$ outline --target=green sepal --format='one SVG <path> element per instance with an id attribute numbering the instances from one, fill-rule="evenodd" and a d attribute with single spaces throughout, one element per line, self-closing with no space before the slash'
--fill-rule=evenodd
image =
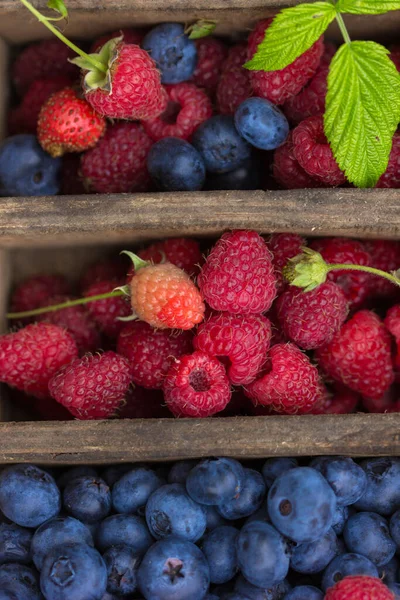
<path id="1" fill-rule="evenodd" d="M 137 271 L 142 268 L 147 267 L 151 265 L 151 263 L 143 260 L 135 254 L 133 252 L 124 250 L 120 252 L 120 254 L 124 254 L 128 256 L 131 260 L 134 266 L 135 271 Z"/>
<path id="2" fill-rule="evenodd" d="M 116 320 L 123 322 L 130 322 L 136 320 L 138 320 L 138 316 L 136 314 L 132 313 L 131 315 L 123 317 L 117 317 Z"/>
<path id="3" fill-rule="evenodd" d="M 120 291 L 126 296 L 130 297 L 130 291 L 131 289 L 129 285 L 123 285 L 125 286 L 120 286 L 113 289 L 112 291 Z"/>
<path id="4" fill-rule="evenodd" d="M 64 0 L 48 0 L 47 5 L 47 7 L 51 9 L 60 14 L 60 18 L 49 18 L 48 16 L 48 20 L 59 20 L 63 19 L 68 20 L 68 11 L 63 1 Z"/>
<path id="5" fill-rule="evenodd" d="M 309 248 L 302 248 L 302 253 L 290 259 L 283 269 L 283 275 L 290 285 L 304 289 L 306 293 L 316 288 L 321 284 L 325 282 L 330 269 L 321 254 Z"/>
<path id="6" fill-rule="evenodd" d="M 195 23 L 185 28 L 185 34 L 187 34 L 189 38 L 193 40 L 203 38 L 208 36 L 212 34 L 215 29 L 217 25 L 217 21 L 204 19 L 200 19 Z"/>
<path id="7" fill-rule="evenodd" d="M 87 72 L 84 78 L 83 84 L 86 93 L 94 90 L 100 88 L 110 93 L 112 92 L 111 73 L 111 69 L 113 64 L 118 57 L 118 52 L 117 47 L 124 37 L 120 36 L 110 40 L 102 47 L 98 53 L 89 54 L 88 57 L 77 57 L 69 61 Z M 97 63 L 105 68 L 102 70 L 98 69 L 93 66 Z"/>

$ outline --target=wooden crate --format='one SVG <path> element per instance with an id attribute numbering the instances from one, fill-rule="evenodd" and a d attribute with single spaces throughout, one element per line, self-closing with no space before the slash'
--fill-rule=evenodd
<path id="1" fill-rule="evenodd" d="M 83 265 L 115 248 L 131 247 L 143 240 L 179 235 L 215 237 L 227 229 L 242 227 L 257 229 L 260 233 L 279 231 L 296 231 L 305 235 L 337 235 L 371 238 L 400 239 L 400 193 L 394 190 L 319 189 L 321 190 L 134 194 L 31 198 L 0 198 L 0 317 L 4 315 L 11 286 L 23 277 L 41 270 L 61 271 L 72 277 Z M 377 415 L 261 417 L 190 420 L 183 419 L 79 422 L 28 422 L 16 411 L 3 389 L 0 398 L 0 463 L 29 461 L 45 464 L 64 464 L 175 460 L 180 458 L 219 455 L 254 458 L 283 455 L 345 454 L 354 456 L 400 455 L 400 415 Z M 260 18 L 273 14 L 283 7 L 296 4 L 296 0 L 215 0 L 210 8 L 207 0 L 98 0 L 68 0 L 70 23 L 65 32 L 68 36 L 85 39 L 122 26 L 151 24 L 166 21 L 190 22 L 199 18 L 211 18 L 219 21 L 217 33 L 239 38 Z M 48 36 L 46 30 L 32 18 L 18 0 L 0 0 L 0 50 L 0 136 L 2 129 L 7 98 L 7 65 L 8 45 L 27 42 Z M 377 17 L 350 17 L 346 20 L 353 37 L 394 40 L 400 23 L 399 12 Z M 46 6 L 46 0 L 33 2 L 40 10 Z M 334 25 L 329 34 L 332 39 L 339 39 Z"/>

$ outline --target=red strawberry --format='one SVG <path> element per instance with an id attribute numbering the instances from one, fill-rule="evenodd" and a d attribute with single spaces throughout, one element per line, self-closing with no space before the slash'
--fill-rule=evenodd
<path id="1" fill-rule="evenodd" d="M 275 180 L 283 189 L 294 189 L 313 188 L 324 187 L 323 183 L 318 181 L 306 172 L 300 165 L 294 154 L 293 136 L 292 132 L 289 132 L 286 142 L 281 146 L 275 150 L 272 169 Z"/>
<path id="2" fill-rule="evenodd" d="M 378 398 L 382 396 L 394 380 L 391 356 L 391 339 L 389 333 L 380 319 L 370 311 L 365 310 L 358 312 L 347 322 L 343 326 L 330 343 L 316 350 L 316 357 L 320 365 L 327 375 L 359 393 L 372 398 Z"/>
<path id="3" fill-rule="evenodd" d="M 224 114 L 233 115 L 239 104 L 252 95 L 249 71 L 244 69 L 242 65 L 246 62 L 247 52 L 247 47 L 245 43 L 234 45 L 229 51 L 228 57 L 223 66 L 216 93 L 218 110 L 220 114 Z"/>
<path id="4" fill-rule="evenodd" d="M 69 152 L 81 152 L 94 146 L 105 132 L 106 124 L 105 120 L 97 114 L 93 110 L 85 100 L 79 98 L 73 88 L 65 88 L 51 96 L 47 102 L 42 106 L 39 117 L 37 134 L 39 142 L 45 151 L 55 158 Z"/>
<path id="5" fill-rule="evenodd" d="M 205 89 L 208 93 L 212 94 L 215 92 L 228 51 L 226 46 L 221 40 L 211 37 L 206 37 L 195 41 L 198 59 L 196 67 L 192 79 L 195 84 L 200 87 Z"/>
<path id="6" fill-rule="evenodd" d="M 328 589 L 325 596 L 325 600 L 395 600 L 395 595 L 379 578 L 365 575 L 359 575 L 355 576 L 349 576 L 345 577 L 339 581 L 332 587 Z"/>
<path id="7" fill-rule="evenodd" d="M 154 264 L 158 264 L 163 261 L 167 261 L 175 265 L 190 275 L 194 275 L 198 273 L 203 259 L 198 242 L 189 238 L 171 238 L 163 241 L 157 242 L 141 250 L 138 254 L 141 259 L 152 262 Z M 133 275 L 134 270 L 132 267 L 130 276 Z"/>
<path id="8" fill-rule="evenodd" d="M 91 53 L 95 53 L 99 52 L 104 45 L 110 40 L 114 38 L 123 37 L 123 41 L 127 44 L 133 44 L 140 45 L 144 37 L 145 33 L 142 29 L 127 28 L 123 28 L 104 35 L 96 39 L 92 44 L 90 51 Z"/>
<path id="9" fill-rule="evenodd" d="M 0 336 L 0 381 L 36 397 L 41 398 L 49 396 L 48 383 L 52 376 L 63 366 L 71 362 L 78 354 L 77 346 L 71 334 L 56 325 L 44 323 L 30 325 L 16 332 Z"/>
<path id="10" fill-rule="evenodd" d="M 125 324 L 117 318 L 121 317 L 125 317 L 129 316 L 131 312 L 128 300 L 122 296 L 118 296 L 95 301 L 88 303 L 87 307 L 90 314 L 99 327 L 105 334 L 111 338 L 116 338 L 119 333 Z M 84 297 L 94 296 L 110 292 L 125 282 L 115 279 L 104 281 L 96 282 L 92 284 L 84 290 Z"/>
<path id="11" fill-rule="evenodd" d="M 277 290 L 278 294 L 282 292 L 285 286 L 285 282 L 283 278 L 282 271 L 283 267 L 285 267 L 289 259 L 301 254 L 303 247 L 307 245 L 306 239 L 295 233 L 274 233 L 267 240 L 267 245 L 272 255 L 272 261 L 277 282 Z"/>
<path id="12" fill-rule="evenodd" d="M 173 416 L 165 404 L 164 396 L 161 390 L 151 390 L 145 389 L 136 385 L 131 385 L 125 395 L 125 398 L 117 409 L 117 416 L 121 419 L 130 419 L 137 418 L 142 419 L 155 418 L 169 418 Z"/>
<path id="13" fill-rule="evenodd" d="M 11 298 L 11 308 L 12 312 L 19 312 L 28 311 L 43 306 L 51 296 L 66 294 L 70 293 L 69 285 L 64 276 L 54 274 L 52 275 L 37 275 L 23 280 L 14 291 Z"/>

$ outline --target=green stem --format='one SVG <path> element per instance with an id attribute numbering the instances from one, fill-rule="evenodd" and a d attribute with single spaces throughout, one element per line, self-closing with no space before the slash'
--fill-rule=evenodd
<path id="1" fill-rule="evenodd" d="M 27 311 L 14 313 L 9 313 L 5 316 L 9 319 L 17 319 L 36 316 L 50 312 L 54 312 L 63 309 L 85 304 L 96 301 L 125 295 L 122 290 L 116 290 L 114 291 L 69 301 L 58 304 Z"/>
<path id="2" fill-rule="evenodd" d="M 43 24 L 55 35 L 64 43 L 74 51 L 75 53 L 84 58 L 93 65 L 93 67 L 105 73 L 107 72 L 107 67 L 99 61 L 95 59 L 83 51 L 73 43 L 64 36 L 59 30 L 50 23 L 48 19 L 32 6 L 32 4 L 27 0 L 20 0 L 23 5 Z"/>
<path id="3" fill-rule="evenodd" d="M 372 267 L 358 265 L 340 264 L 334 264 L 326 263 L 329 268 L 329 271 L 338 270 L 344 270 L 359 271 L 368 273 L 385 278 L 394 284 L 400 287 L 400 281 L 397 277 L 392 274 L 386 272 Z"/>
<path id="4" fill-rule="evenodd" d="M 351 40 L 344 21 L 342 15 L 338 12 L 337 11 L 336 18 L 337 22 L 344 39 L 347 44 L 351 44 Z"/>

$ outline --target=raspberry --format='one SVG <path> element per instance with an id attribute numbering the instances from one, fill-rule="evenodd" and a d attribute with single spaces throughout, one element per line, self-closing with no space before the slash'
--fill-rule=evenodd
<path id="1" fill-rule="evenodd" d="M 12 294 L 11 303 L 11 311 L 18 312 L 28 311 L 45 305 L 49 298 L 58 295 L 69 294 L 69 285 L 63 275 L 53 275 L 39 275 L 27 278 L 20 283 Z"/>
<path id="2" fill-rule="evenodd" d="M 184 356 L 176 360 L 170 368 L 164 383 L 164 394 L 166 403 L 170 410 L 177 416 L 200 418 L 209 417 L 223 410 L 229 403 L 231 396 L 230 384 L 223 365 L 215 358 L 196 350 L 193 354 Z"/>
<path id="3" fill-rule="evenodd" d="M 57 421 L 61 421 L 74 420 L 73 416 L 68 410 L 58 403 L 54 401 L 51 397 L 46 398 L 36 399 L 34 404 L 34 408 L 37 414 L 40 418 L 40 420 Z"/>
<path id="4" fill-rule="evenodd" d="M 205 300 L 213 309 L 238 314 L 262 313 L 267 311 L 271 306 L 276 294 L 276 279 L 273 271 L 272 258 L 264 240 L 255 231 L 238 230 L 223 234 L 211 251 L 198 277 L 198 284 Z"/>
<path id="5" fill-rule="evenodd" d="M 400 45 L 396 44 L 394 44 L 390 46 L 390 58 L 394 63 L 398 71 L 400 72 Z"/>
<path id="6" fill-rule="evenodd" d="M 338 383 L 336 383 L 332 392 L 333 393 L 328 393 L 321 399 L 320 403 L 313 408 L 310 412 L 310 414 L 347 414 L 355 412 L 357 406 L 360 400 L 360 396 L 356 393 L 345 386 Z"/>
<path id="7" fill-rule="evenodd" d="M 372 259 L 370 255 L 366 250 L 363 244 L 354 240 L 350 240 L 345 238 L 329 238 L 315 241 L 311 243 L 311 247 L 315 250 L 321 253 L 326 262 L 334 264 L 351 264 L 367 266 L 371 266 Z M 359 307 L 366 299 L 369 293 L 371 286 L 371 277 L 369 274 L 362 272 L 336 270 L 328 274 L 328 279 L 339 285 L 343 290 L 351 309 Z"/>
<path id="8" fill-rule="evenodd" d="M 395 596 L 389 588 L 377 578 L 364 575 L 358 576 L 348 576 L 339 581 L 332 587 L 328 589 L 325 596 L 325 600 L 395 600 Z"/>
<path id="9" fill-rule="evenodd" d="M 191 83 L 182 83 L 164 87 L 168 96 L 168 104 L 164 112 L 159 116 L 143 122 L 143 127 L 150 138 L 156 141 L 166 137 L 177 137 L 185 140 L 189 140 L 194 132 L 200 124 L 212 116 L 213 112 L 211 101 L 205 92 Z"/>
<path id="10" fill-rule="evenodd" d="M 309 293 L 291 286 L 277 299 L 278 315 L 284 334 L 292 341 L 305 350 L 315 349 L 330 342 L 345 321 L 348 313 L 348 304 L 344 293 L 338 285 L 332 282 L 325 282 Z"/>
<path id="11" fill-rule="evenodd" d="M 198 290 L 187 274 L 182 270 L 170 263 L 151 265 L 141 268 L 135 272 L 130 284 L 131 288 L 131 302 L 134 313 L 141 319 L 153 327 L 161 329 L 180 329 L 185 330 L 190 329 L 203 320 L 205 308 Z"/>
<path id="12" fill-rule="evenodd" d="M 345 183 L 346 179 L 344 174 L 340 169 L 336 162 L 331 149 L 325 136 L 322 116 L 317 116 L 306 119 L 295 128 L 292 135 L 294 155 L 302 168 L 312 177 L 326 185 L 337 186 Z"/>
<path id="13" fill-rule="evenodd" d="M 205 89 L 208 93 L 213 94 L 216 90 L 223 65 L 228 53 L 227 48 L 224 43 L 217 39 L 212 37 L 206 37 L 195 41 L 197 52 L 197 65 L 192 78 L 193 83 L 200 87 Z"/>
<path id="14" fill-rule="evenodd" d="M 249 71 L 242 66 L 246 60 L 247 54 L 247 45 L 244 43 L 233 46 L 229 51 L 228 57 L 223 66 L 216 93 L 218 112 L 221 114 L 233 115 L 236 109 L 241 103 L 252 95 Z"/>
<path id="15" fill-rule="evenodd" d="M 76 153 L 69 153 L 62 156 L 61 177 L 61 195 L 80 195 L 88 193 L 83 184 L 80 171 L 81 159 L 81 155 Z"/>
<path id="16" fill-rule="evenodd" d="M 184 331 L 174 334 L 170 329 L 156 330 L 146 323 L 138 321 L 126 325 L 119 334 L 117 345 L 117 352 L 127 358 L 131 366 L 132 382 L 148 389 L 157 389 L 162 388 L 164 379 L 173 360 L 192 351 L 192 333 Z"/>
<path id="17" fill-rule="evenodd" d="M 149 418 L 169 418 L 173 416 L 169 410 L 165 405 L 164 397 L 161 390 L 148 390 L 138 386 L 131 385 L 126 393 L 124 401 L 119 406 L 117 410 L 117 415 L 119 419 L 134 418 L 146 419 Z"/>
<path id="18" fill-rule="evenodd" d="M 380 413 L 397 412 L 399 407 L 399 402 L 400 396 L 399 389 L 398 385 L 394 384 L 379 398 L 371 398 L 365 395 L 362 399 L 362 403 L 364 407 L 368 412 L 375 413 Z"/>
<path id="19" fill-rule="evenodd" d="M 117 318 L 122 317 L 128 317 L 131 313 L 129 303 L 125 297 L 120 296 L 103 299 L 91 302 L 87 304 L 88 311 L 101 330 L 111 338 L 116 338 L 119 333 L 125 324 Z M 125 282 L 114 280 L 95 282 L 84 290 L 84 296 L 94 296 L 110 292 Z"/>
<path id="20" fill-rule="evenodd" d="M 100 347 L 100 335 L 85 306 L 79 305 L 60 310 L 43 314 L 38 316 L 37 320 L 51 323 L 67 330 L 73 337 L 80 353 L 92 351 Z M 69 296 L 62 295 L 49 297 L 42 306 L 49 306 L 65 302 L 74 299 Z"/>
<path id="21" fill-rule="evenodd" d="M 385 317 L 384 323 L 389 332 L 392 334 L 396 341 L 397 351 L 395 358 L 395 364 L 396 368 L 400 370 L 400 303 L 390 308 Z"/>
<path id="22" fill-rule="evenodd" d="M 140 45 L 144 37 L 145 33 L 143 30 L 130 28 L 123 28 L 104 35 L 94 41 L 91 46 L 90 53 L 96 53 L 111 39 L 123 36 L 123 41 L 127 44 L 133 44 Z"/>
<path id="23" fill-rule="evenodd" d="M 371 259 L 370 266 L 388 272 L 396 271 L 400 266 L 400 243 L 396 241 L 386 240 L 366 240 L 362 242 L 365 249 L 370 255 Z M 398 296 L 398 288 L 390 282 L 381 277 L 374 277 L 371 281 L 370 295 L 376 298 L 392 298 Z"/>
<path id="24" fill-rule="evenodd" d="M 172 238 L 157 242 L 145 248 L 138 253 L 139 257 L 146 261 L 150 261 L 154 264 L 158 264 L 164 260 L 169 262 L 184 270 L 189 275 L 193 275 L 197 274 L 203 259 L 198 242 L 189 238 Z M 133 267 L 129 276 L 133 275 L 134 269 Z"/>
<path id="25" fill-rule="evenodd" d="M 117 193 L 146 191 L 151 183 L 146 163 L 148 153 L 153 142 L 139 124 L 126 122 L 127 123 L 117 123 L 109 127 L 97 146 L 82 156 L 81 167 L 82 175 L 88 187 L 99 193 Z"/>
<path id="26" fill-rule="evenodd" d="M 282 104 L 289 98 L 299 93 L 309 80 L 315 73 L 320 63 L 324 48 L 322 36 L 313 46 L 284 69 L 270 72 L 260 71 L 250 71 L 250 81 L 255 95 L 265 98 L 276 104 Z M 248 39 L 248 49 L 247 56 L 250 60 L 255 53 L 260 43 L 264 40 L 265 32 L 272 22 L 273 18 L 269 18 L 258 22 Z"/>
<path id="27" fill-rule="evenodd" d="M 86 355 L 82 358 L 77 359 L 60 369 L 49 382 L 49 389 L 52 397 L 66 408 L 78 419 L 99 419 L 111 417 L 123 400 L 129 386 L 131 379 L 129 362 L 114 352 L 109 351 L 99 355 Z"/>
<path id="28" fill-rule="evenodd" d="M 294 154 L 293 137 L 292 131 L 290 132 L 286 142 L 281 146 L 275 150 L 272 169 L 274 178 L 281 187 L 285 189 L 294 189 L 313 188 L 324 187 L 323 184 L 312 177 L 301 167 Z"/>
<path id="29" fill-rule="evenodd" d="M 400 134 L 396 132 L 394 135 L 392 143 L 392 147 L 387 168 L 384 174 L 380 178 L 376 186 L 378 188 L 385 188 L 400 189 L 400 168 L 399 170 L 400 162 Z"/>
<path id="30" fill-rule="evenodd" d="M 125 278 L 128 268 L 125 261 L 120 257 L 116 258 L 112 258 L 100 260 L 89 265 L 80 279 L 79 286 L 83 292 L 94 283 L 110 280 L 117 280 Z"/>
<path id="31" fill-rule="evenodd" d="M 64 365 L 76 358 L 78 354 L 77 346 L 71 334 L 56 325 L 44 323 L 30 325 L 16 332 L 0 336 L 0 381 L 36 397 L 41 398 L 49 396 L 48 383 L 52 376 Z"/>
<path id="32" fill-rule="evenodd" d="M 320 401 L 326 392 L 320 380 L 319 374 L 317 369 L 303 352 L 292 343 L 274 345 L 270 350 L 264 374 L 258 379 L 247 386 L 246 392 L 255 405 L 260 404 L 264 406 L 268 406 L 278 413 L 287 414 L 302 414 L 310 412 Z"/>
<path id="33" fill-rule="evenodd" d="M 267 245 L 272 255 L 272 261 L 277 282 L 277 290 L 278 294 L 282 292 L 286 284 L 283 278 L 282 271 L 283 268 L 287 263 L 289 259 L 294 257 L 301 253 L 302 249 L 307 243 L 305 239 L 298 234 L 290 233 L 277 233 L 271 235 L 267 241 Z"/>
<path id="34" fill-rule="evenodd" d="M 194 339 L 194 348 L 220 359 L 227 367 L 228 378 L 233 385 L 243 385 L 251 383 L 255 378 L 265 362 L 270 343 L 271 333 L 271 326 L 269 320 L 260 315 L 234 315 L 227 313 L 222 313 L 213 316 L 206 322 L 200 325 Z"/>
<path id="35" fill-rule="evenodd" d="M 391 338 L 382 321 L 371 311 L 364 310 L 358 312 L 346 323 L 342 327 L 330 343 L 316 350 L 316 357 L 320 365 L 327 375 L 359 393 L 372 398 L 380 398 L 389 387 L 394 379 L 391 356 Z"/>

